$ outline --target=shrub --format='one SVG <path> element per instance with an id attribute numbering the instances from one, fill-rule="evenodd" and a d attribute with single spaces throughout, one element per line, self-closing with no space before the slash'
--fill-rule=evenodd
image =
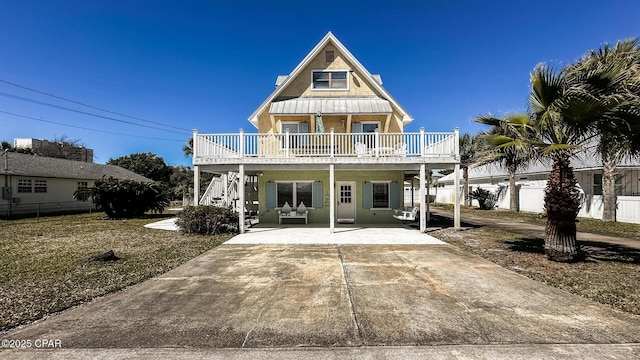
<path id="1" fill-rule="evenodd" d="M 489 210 L 495 208 L 495 196 L 489 191 L 485 189 L 480 188 L 476 188 L 476 189 L 468 195 L 473 199 L 478 200 L 479 206 L 481 210 Z"/>
<path id="2" fill-rule="evenodd" d="M 162 213 L 169 204 L 167 194 L 163 187 L 157 183 L 134 181 L 136 180 L 118 179 L 110 177 L 107 179 L 96 180 L 94 188 L 80 189 L 74 193 L 74 198 L 85 201 L 91 198 L 98 208 L 104 211 L 109 218 L 128 218 L 142 215 L 148 211 L 158 212 Z"/>
<path id="3" fill-rule="evenodd" d="M 192 233 L 206 235 L 210 235 L 228 233 L 238 233 L 238 214 L 228 209 L 212 206 L 202 206 L 192 207 L 185 208 L 178 216 L 176 224 L 183 233 Z"/>

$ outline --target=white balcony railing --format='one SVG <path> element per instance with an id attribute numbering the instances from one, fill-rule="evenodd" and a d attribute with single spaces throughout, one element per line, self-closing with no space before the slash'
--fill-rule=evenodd
<path id="1" fill-rule="evenodd" d="M 458 132 L 432 132 L 398 133 L 310 133 L 300 134 L 296 133 L 272 134 L 250 134 L 242 132 L 231 134 L 200 134 L 194 131 L 194 140 L 193 144 L 194 162 L 198 159 L 211 158 L 225 159 L 248 158 L 289 158 L 312 157 L 436 157 L 442 156 L 451 157 L 457 157 Z"/>

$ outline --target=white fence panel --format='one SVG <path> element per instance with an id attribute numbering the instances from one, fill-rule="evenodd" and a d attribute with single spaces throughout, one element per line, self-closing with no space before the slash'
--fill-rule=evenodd
<path id="1" fill-rule="evenodd" d="M 640 224 L 640 196 L 618 196 L 617 199 L 618 203 L 617 216 L 617 221 L 623 222 L 634 223 Z"/>
<path id="2" fill-rule="evenodd" d="M 521 211 L 538 213 L 542 213 L 544 210 L 544 186 L 521 186 L 519 193 L 519 206 Z"/>

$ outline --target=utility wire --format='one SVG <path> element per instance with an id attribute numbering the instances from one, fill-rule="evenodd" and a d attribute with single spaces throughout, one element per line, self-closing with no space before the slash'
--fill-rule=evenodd
<path id="1" fill-rule="evenodd" d="M 116 135 L 123 136 L 139 138 L 164 141 L 180 142 L 184 142 L 184 140 L 169 139 L 141 136 L 115 132 L 104 130 L 95 129 L 84 127 L 68 124 L 47 120 L 37 118 L 4 111 L 0 110 L 0 113 L 31 120 L 43 122 L 48 123 L 80 129 L 85 130 Z"/>
<path id="2" fill-rule="evenodd" d="M 0 82 L 3 83 L 30 91 L 48 96 L 58 99 L 66 101 L 87 107 L 116 115 L 152 124 L 164 126 L 170 128 L 190 132 L 191 130 L 161 123 L 132 116 L 112 111 L 102 108 L 84 103 L 53 94 L 28 87 L 0 79 Z"/>
<path id="3" fill-rule="evenodd" d="M 131 125 L 143 127 L 162 131 L 174 133 L 178 133 L 184 135 L 191 135 L 191 133 L 185 132 L 178 132 L 174 130 L 165 129 L 157 127 L 146 125 L 136 123 L 128 121 L 105 116 L 87 112 L 62 106 L 44 102 L 37 100 L 26 98 L 8 93 L 0 92 L 0 96 L 4 96 L 10 98 L 18 100 L 51 107 L 59 109 L 78 113 L 91 116 L 113 121 L 124 123 Z"/>

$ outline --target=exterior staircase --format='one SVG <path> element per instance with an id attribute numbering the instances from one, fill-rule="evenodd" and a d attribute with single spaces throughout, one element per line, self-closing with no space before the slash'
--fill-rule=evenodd
<path id="1" fill-rule="evenodd" d="M 230 208 L 235 211 L 239 211 L 239 178 L 238 173 L 230 172 L 213 178 L 199 202 L 199 204 L 213 206 Z M 258 208 L 258 177 L 254 175 L 245 176 L 244 182 L 245 202 L 244 210 L 251 216 L 257 214 Z"/>

